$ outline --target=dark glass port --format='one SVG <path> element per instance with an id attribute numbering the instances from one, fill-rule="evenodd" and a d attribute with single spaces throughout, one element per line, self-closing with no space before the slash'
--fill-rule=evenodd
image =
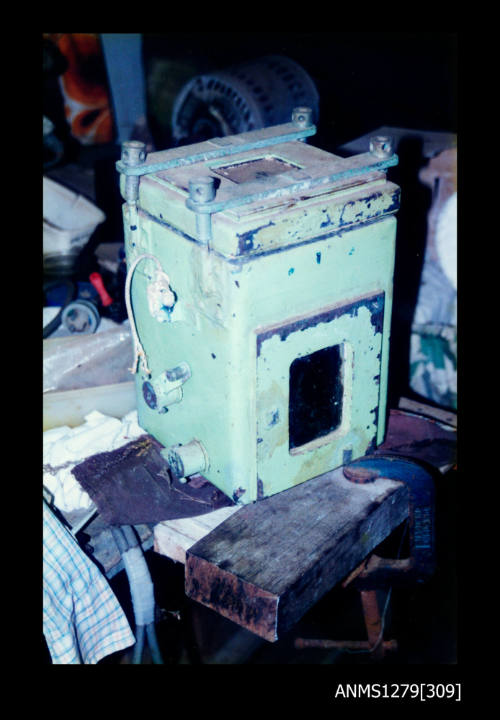
<path id="1" fill-rule="evenodd" d="M 337 429 L 342 421 L 343 375 L 342 368 L 343 360 L 342 345 L 335 345 L 320 350 L 306 356 L 295 359 L 290 366 L 289 397 L 289 450 L 300 447 L 312 441 L 325 436 Z"/>

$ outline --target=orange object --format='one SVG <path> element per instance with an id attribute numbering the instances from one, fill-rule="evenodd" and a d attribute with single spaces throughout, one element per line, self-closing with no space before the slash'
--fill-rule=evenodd
<path id="1" fill-rule="evenodd" d="M 68 65 L 66 70 L 60 77 L 61 90 L 64 98 L 65 112 L 72 136 L 85 145 L 107 143 L 113 141 L 113 124 L 105 64 L 98 33 L 58 33 L 45 36 L 54 42 L 67 61 Z"/>

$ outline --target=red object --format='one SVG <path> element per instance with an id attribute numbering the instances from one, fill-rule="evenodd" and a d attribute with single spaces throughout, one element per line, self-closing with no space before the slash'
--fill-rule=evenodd
<path id="1" fill-rule="evenodd" d="M 98 293 L 103 306 L 107 307 L 113 303 L 113 300 L 106 290 L 101 276 L 98 272 L 94 272 L 89 275 L 89 279 L 92 284 Z"/>

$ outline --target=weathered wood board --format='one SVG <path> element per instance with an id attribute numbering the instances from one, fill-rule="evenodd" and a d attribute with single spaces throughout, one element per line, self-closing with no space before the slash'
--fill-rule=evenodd
<path id="1" fill-rule="evenodd" d="M 185 564 L 187 550 L 235 512 L 240 510 L 239 506 L 224 507 L 209 513 L 195 517 L 170 520 L 159 523 L 154 527 L 154 551 L 178 562 Z"/>
<path id="2" fill-rule="evenodd" d="M 188 596 L 269 641 L 275 641 L 290 628 L 328 591 L 344 578 L 407 517 L 409 512 L 407 489 L 403 483 L 382 478 L 368 484 L 354 484 L 345 479 L 341 468 L 273 496 L 241 508 L 186 551 L 185 588 Z"/>

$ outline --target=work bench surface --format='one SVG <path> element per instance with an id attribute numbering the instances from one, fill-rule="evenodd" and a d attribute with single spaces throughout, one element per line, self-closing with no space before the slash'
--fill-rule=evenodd
<path id="1" fill-rule="evenodd" d="M 354 484 L 343 477 L 341 468 L 266 499 L 243 507 L 187 551 L 185 573 L 187 595 L 268 640 L 274 641 L 294 624 L 326 592 L 343 579 L 394 529 L 404 521 L 408 514 L 407 487 L 397 481 L 381 478 L 372 483 L 361 485 Z"/>
<path id="2" fill-rule="evenodd" d="M 229 505 L 203 514 L 159 522 L 154 527 L 154 551 L 185 565 L 185 592 L 189 597 L 268 641 L 274 642 L 290 629 L 330 590 L 345 579 L 397 528 L 409 517 L 408 489 L 404 482 L 381 477 L 365 485 L 350 482 L 339 468 L 265 499 L 242 506 Z M 437 475 L 455 465 L 456 432 L 446 416 L 443 422 L 416 414 L 413 407 L 406 410 L 392 410 L 389 417 L 386 441 L 374 454 L 396 455 L 423 462 L 436 470 Z"/>
<path id="3" fill-rule="evenodd" d="M 366 484 L 352 483 L 343 476 L 343 469 L 339 468 L 276 495 L 241 508 L 187 549 L 185 563 L 185 586 L 187 595 L 269 641 L 275 641 L 291 628 L 322 596 L 345 578 L 409 516 L 408 487 L 400 481 L 381 478 Z M 440 471 L 448 469 L 455 463 L 455 432 L 453 428 L 423 417 L 397 410 L 391 412 L 386 441 L 376 454 L 398 454 L 409 459 L 420 460 Z"/>

